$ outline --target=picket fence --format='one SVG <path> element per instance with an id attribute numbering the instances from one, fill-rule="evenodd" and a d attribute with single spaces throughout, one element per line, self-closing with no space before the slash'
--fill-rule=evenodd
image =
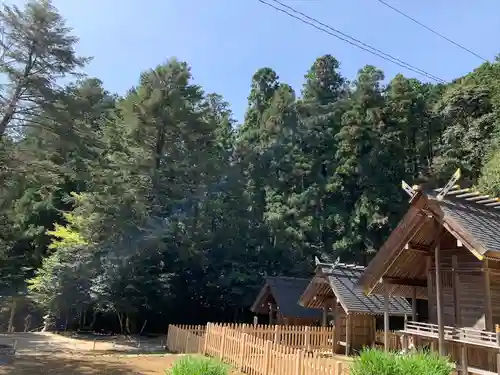
<path id="1" fill-rule="evenodd" d="M 230 329 L 236 330 L 259 338 L 267 341 L 294 348 L 303 349 L 307 351 L 330 351 L 333 345 L 334 327 L 313 327 L 305 326 L 269 325 L 228 324 L 224 326 Z"/>
<path id="2" fill-rule="evenodd" d="M 199 353 L 220 359 L 225 362 L 230 364 L 240 371 L 249 375 L 344 375 L 349 373 L 349 369 L 352 359 L 344 356 L 335 356 L 331 354 L 331 344 L 328 344 L 328 337 L 333 337 L 333 328 L 299 328 L 294 326 L 275 328 L 256 327 L 248 325 L 225 325 L 209 323 L 206 327 L 200 326 L 170 326 L 167 338 L 167 346 L 170 351 L 185 353 Z M 329 345 L 330 351 L 329 356 L 322 356 L 320 351 Z M 292 342 L 290 346 L 284 344 Z"/>

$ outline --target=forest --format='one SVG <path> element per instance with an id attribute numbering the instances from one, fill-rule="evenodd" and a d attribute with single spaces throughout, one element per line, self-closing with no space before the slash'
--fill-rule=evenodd
<path id="1" fill-rule="evenodd" d="M 91 58 L 76 53 L 77 36 L 48 0 L 31 0 L 23 9 L 4 4 L 0 12 L 0 75 L 0 296 L 0 329 L 6 330 L 9 322 L 22 322 L 27 311 L 39 316 L 48 312 L 65 317 L 70 324 L 95 324 L 97 320 L 110 329 L 138 332 L 147 319 L 148 331 L 164 332 L 168 323 L 202 323 L 208 321 L 249 321 L 249 307 L 267 274 L 309 277 L 314 267 L 314 257 L 366 264 L 404 213 L 409 200 L 401 188 L 401 180 L 431 187 L 441 187 L 458 167 L 462 169 L 462 183 L 486 193 L 500 196 L 500 60 L 483 63 L 470 73 L 445 84 L 433 84 L 399 74 L 388 79 L 376 66 L 361 66 L 356 77 L 346 78 L 339 73 L 340 62 L 333 55 L 323 55 L 312 62 L 297 93 L 270 67 L 261 67 L 249 80 L 248 106 L 243 123 L 236 122 L 229 105 L 220 94 L 207 92 L 192 79 L 189 63 L 172 57 L 137 75 L 137 84 L 123 96 L 107 91 L 100 79 L 83 74 Z"/>

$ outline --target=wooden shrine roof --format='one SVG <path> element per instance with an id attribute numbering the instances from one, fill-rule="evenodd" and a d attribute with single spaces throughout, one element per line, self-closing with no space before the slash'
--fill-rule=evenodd
<path id="1" fill-rule="evenodd" d="M 466 200 L 467 194 L 471 193 L 455 194 L 451 191 L 442 201 L 437 201 L 434 196 L 429 195 L 430 198 L 436 201 L 443 212 L 444 221 L 456 230 L 461 232 L 467 241 L 475 244 L 475 251 L 482 255 L 500 253 L 500 206 L 489 206 L 480 202 L 482 200 Z"/>
<path id="2" fill-rule="evenodd" d="M 379 291 L 378 282 L 391 269 L 391 275 L 422 282 L 418 292 L 418 298 L 426 298 L 426 285 L 424 286 L 425 261 L 424 256 L 431 255 L 437 222 L 441 224 L 445 232 L 444 236 L 454 241 L 448 241 L 448 247 L 460 249 L 458 242 L 464 251 L 468 251 L 479 260 L 488 259 L 500 260 L 500 199 L 487 196 L 471 190 L 454 187 L 441 199 L 437 199 L 437 191 L 427 192 L 419 191 L 412 197 L 408 211 L 398 225 L 389 236 L 365 271 L 359 282 L 366 292 Z M 398 289 L 397 295 L 411 296 L 410 288 L 401 285 Z"/>
<path id="3" fill-rule="evenodd" d="M 291 317 L 311 319 L 321 319 L 321 311 L 317 309 L 305 308 L 298 304 L 299 299 L 305 289 L 309 283 L 309 279 L 281 276 L 283 277 L 267 277 L 264 285 L 255 300 L 250 310 L 254 312 L 262 311 L 262 304 L 265 304 L 269 294 L 271 294 L 277 305 L 281 314 L 285 317 Z"/>
<path id="4" fill-rule="evenodd" d="M 317 269 L 315 279 L 314 277 L 309 286 L 314 289 L 314 284 L 318 283 L 319 279 L 326 279 L 330 288 L 338 301 L 346 313 L 355 314 L 383 315 L 385 310 L 384 307 L 384 297 L 379 295 L 373 294 L 369 296 L 365 295 L 362 289 L 357 284 L 366 267 L 356 265 L 339 263 L 333 264 L 322 263 Z M 394 296 L 389 297 L 389 314 L 393 316 L 398 316 L 411 315 L 412 311 L 411 307 L 405 298 Z M 305 292 L 301 298 L 301 303 L 306 303 L 311 294 L 307 297 Z"/>

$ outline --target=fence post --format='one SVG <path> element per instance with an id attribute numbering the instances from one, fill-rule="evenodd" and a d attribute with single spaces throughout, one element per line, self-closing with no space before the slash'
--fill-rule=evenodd
<path id="1" fill-rule="evenodd" d="M 207 355 L 208 343 L 208 337 L 210 333 L 210 324 L 212 323 L 207 323 L 207 327 L 205 329 L 205 334 L 203 342 L 203 351 L 201 352 L 203 355 Z"/>
<path id="2" fill-rule="evenodd" d="M 277 325 L 275 326 L 274 343 L 279 343 L 280 339 L 279 341 L 279 326 Z"/>
<path id="3" fill-rule="evenodd" d="M 221 340 L 221 344 L 220 351 L 219 355 L 221 360 L 225 359 L 224 358 L 224 353 L 226 341 L 226 327 L 224 326 L 222 327 Z"/>
<path id="4" fill-rule="evenodd" d="M 264 374 L 266 375 L 270 373 L 271 357 L 270 359 L 271 353 L 271 346 L 272 342 L 268 340 L 265 342 L 264 349 Z"/>
<path id="5" fill-rule="evenodd" d="M 186 332 L 186 336 L 185 351 L 183 352 L 188 353 L 189 353 L 189 343 L 191 334 L 187 329 Z"/>
<path id="6" fill-rule="evenodd" d="M 174 352 L 178 352 L 178 338 L 180 330 L 177 326 L 172 326 L 175 327 L 174 345 Z"/>
<path id="7" fill-rule="evenodd" d="M 294 375 L 302 375 L 304 372 L 304 354 L 303 350 L 300 350 L 300 349 L 296 351 L 295 357 L 295 366 Z"/>
<path id="8" fill-rule="evenodd" d="M 243 366 L 245 354 L 245 350 L 247 338 L 249 336 L 245 333 L 242 333 L 241 338 L 240 346 L 239 351 L 239 361 L 238 368 L 241 373 L 243 370 Z"/>
<path id="9" fill-rule="evenodd" d="M 336 363 L 335 370 L 335 375 L 341 375 L 343 371 L 343 365 L 341 361 L 337 361 Z"/>
<path id="10" fill-rule="evenodd" d="M 310 329 L 307 325 L 305 328 L 305 350 L 309 352 L 310 350 Z"/>

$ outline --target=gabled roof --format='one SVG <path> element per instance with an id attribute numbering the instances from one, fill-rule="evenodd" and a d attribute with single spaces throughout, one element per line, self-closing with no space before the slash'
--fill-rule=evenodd
<path id="1" fill-rule="evenodd" d="M 461 232 L 467 242 L 472 242 L 476 244 L 475 249 L 481 255 L 500 253 L 500 205 L 490 202 L 490 205 L 481 202 L 493 200 L 486 196 L 473 195 L 465 189 L 461 190 L 451 191 L 441 201 L 437 201 L 434 196 L 429 194 L 428 197 L 437 202 L 443 213 L 444 221 L 457 230 Z M 481 197 L 484 199 L 476 199 Z"/>
<path id="2" fill-rule="evenodd" d="M 251 308 L 251 311 L 256 312 L 269 294 L 271 294 L 275 300 L 281 314 L 285 317 L 293 317 L 315 319 L 321 319 L 321 311 L 317 309 L 304 308 L 298 304 L 299 298 L 309 283 L 309 279 L 289 277 L 267 277 L 265 283 Z"/>
<path id="3" fill-rule="evenodd" d="M 317 269 L 315 278 L 311 281 L 310 286 L 320 281 L 320 279 L 326 279 L 334 294 L 344 310 L 350 314 L 359 314 L 384 315 L 384 296 L 372 295 L 368 296 L 364 294 L 362 289 L 357 286 L 359 280 L 366 267 L 339 263 L 333 264 L 322 263 Z M 411 307 L 405 298 L 392 296 L 389 299 L 389 314 L 393 316 L 398 316 L 411 315 L 412 311 Z"/>
<path id="4" fill-rule="evenodd" d="M 422 273 L 425 265 L 422 259 L 410 254 L 404 249 L 414 243 L 424 249 L 432 247 L 433 237 L 432 233 L 437 223 L 441 223 L 449 236 L 462 244 L 464 251 L 468 251 L 480 260 L 487 258 L 500 259 L 500 200 L 470 190 L 454 187 L 441 199 L 437 199 L 437 191 L 429 192 L 417 191 L 410 201 L 410 206 L 407 212 L 396 228 L 391 233 L 376 255 L 372 260 L 361 278 L 360 283 L 367 293 L 378 290 L 377 282 L 393 267 L 398 259 L 408 264 L 408 269 L 397 276 L 409 278 L 422 278 Z M 409 291 L 403 291 L 404 287 L 397 287 L 399 295 L 406 295 Z M 422 294 L 419 298 L 425 298 Z"/>

